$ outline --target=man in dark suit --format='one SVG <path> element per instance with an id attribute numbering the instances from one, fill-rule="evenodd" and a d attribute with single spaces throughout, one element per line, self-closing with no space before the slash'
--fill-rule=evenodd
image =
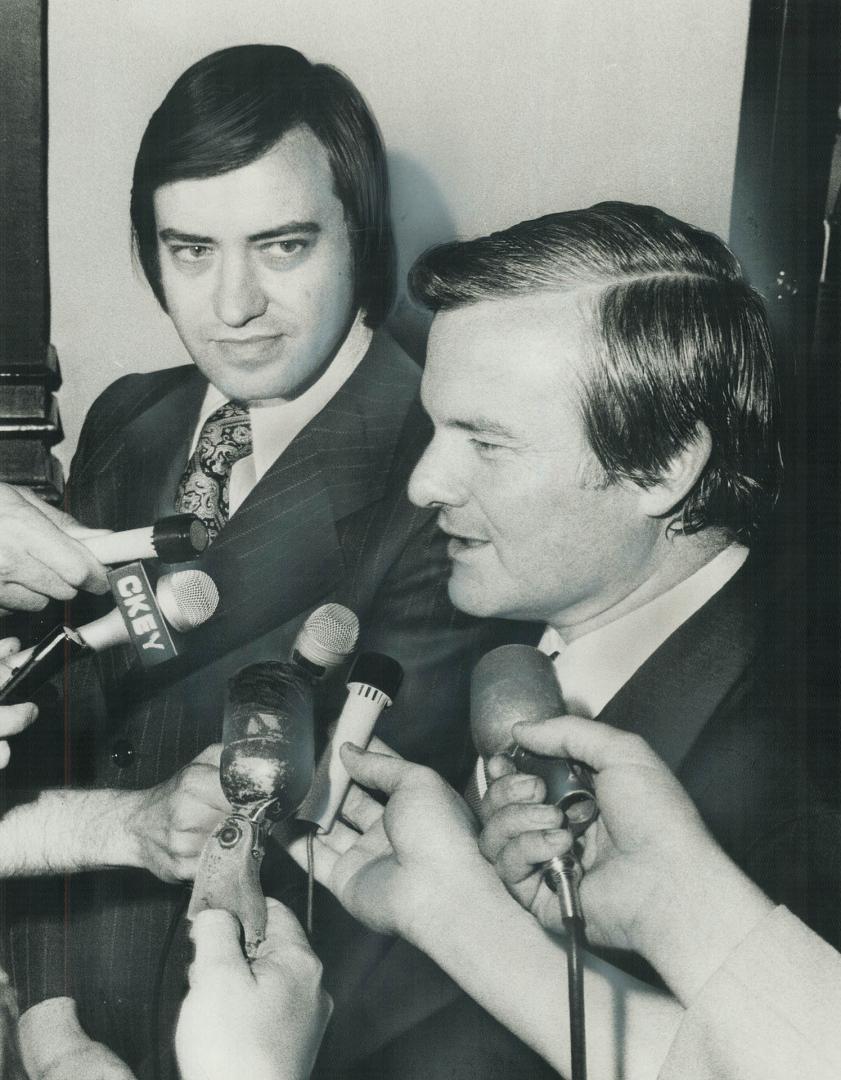
<path id="1" fill-rule="evenodd" d="M 722 846 L 775 900 L 786 904 L 836 946 L 841 942 L 837 898 L 841 881 L 841 809 L 838 798 L 837 657 L 805 631 L 812 617 L 809 598 L 774 561 L 753 551 L 777 491 L 776 395 L 770 342 L 763 306 L 722 241 L 651 208 L 609 202 L 587 210 L 550 215 L 474 241 L 444 245 L 421 258 L 410 278 L 416 296 L 434 312 L 421 395 L 435 434 L 409 482 L 415 504 L 437 509 L 452 563 L 449 591 L 456 606 L 475 615 L 530 620 L 536 624 L 533 641 L 552 657 L 568 710 L 642 734 L 680 777 Z M 485 798 L 483 848 L 515 895 L 555 925 L 558 901 L 541 884 L 540 866 L 565 846 L 559 809 L 540 805 L 545 788 L 533 778 L 497 774 Z M 425 1037 L 433 1041 L 459 1022 L 460 1002 L 426 1023 Z"/>
<path id="2" fill-rule="evenodd" d="M 178 80 L 148 124 L 135 165 L 131 209 L 137 255 L 155 294 L 174 324 L 194 364 L 120 379 L 106 390 L 89 411 L 71 471 L 67 508 L 85 527 L 133 528 L 179 509 L 204 518 L 214 541 L 198 563 L 218 584 L 221 601 L 214 619 L 188 635 L 179 660 L 150 671 L 137 670 L 125 649 L 115 648 L 73 671 L 65 697 L 65 736 L 43 716 L 37 731 L 42 753 L 20 752 L 31 787 L 59 783 L 94 787 L 99 814 L 82 832 L 93 847 L 66 869 L 125 868 L 68 877 L 61 897 L 38 881 L 26 898 L 27 915 L 13 931 L 13 973 L 25 1006 L 24 1031 L 33 1044 L 50 1034 L 56 1014 L 48 999 L 76 998 L 83 1028 L 146 1075 L 155 1071 L 158 1045 L 166 1058 L 189 950 L 183 928 L 184 890 L 174 884 L 191 877 L 204 837 L 221 810 L 214 758 L 204 748 L 219 741 L 226 680 L 246 662 L 285 656 L 306 613 L 327 600 L 346 604 L 361 617 L 361 647 L 384 651 L 400 661 L 406 673 L 398 700 L 382 719 L 381 733 L 396 749 L 457 779 L 471 768 L 465 679 L 479 647 L 480 624 L 455 612 L 446 595 L 444 546 L 430 514 L 412 507 L 405 495 L 407 477 L 429 434 L 415 400 L 421 372 L 381 328 L 393 297 L 394 265 L 384 152 L 375 123 L 356 89 L 342 74 L 279 45 L 227 48 L 197 63 Z M 315 916 L 334 957 L 349 946 L 365 972 L 382 945 L 338 924 L 338 909 L 327 906 Z M 267 857 L 266 887 L 294 903 L 302 888 L 298 870 L 278 857 Z M 81 624 L 108 605 L 89 597 L 72 615 Z M 328 959 L 325 983 L 345 984 Z M 336 715 L 336 699 L 321 709 L 325 721 Z"/>

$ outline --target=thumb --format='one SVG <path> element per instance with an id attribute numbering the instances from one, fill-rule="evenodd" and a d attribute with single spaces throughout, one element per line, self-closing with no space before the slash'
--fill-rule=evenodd
<path id="1" fill-rule="evenodd" d="M 379 790 L 388 795 L 392 795 L 414 766 L 402 759 L 369 751 L 363 751 L 351 743 L 344 743 L 340 749 L 342 761 L 353 779 L 363 786 Z"/>
<path id="2" fill-rule="evenodd" d="M 197 914 L 192 922 L 190 934 L 195 946 L 195 958 L 190 969 L 191 986 L 197 978 L 201 978 L 221 968 L 229 968 L 233 966 L 248 966 L 240 944 L 240 923 L 230 912 L 219 909 L 205 909 Z"/>

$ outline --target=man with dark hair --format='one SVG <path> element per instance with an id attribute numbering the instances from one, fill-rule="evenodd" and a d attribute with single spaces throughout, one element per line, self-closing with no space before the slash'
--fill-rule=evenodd
<path id="1" fill-rule="evenodd" d="M 444 245 L 423 256 L 410 275 L 414 295 L 434 311 L 421 399 L 435 426 L 434 437 L 410 479 L 410 496 L 417 505 L 438 509 L 440 527 L 450 536 L 450 596 L 459 609 L 478 615 L 530 620 L 546 625 L 539 647 L 552 657 L 567 709 L 643 735 L 680 778 L 721 845 L 776 902 L 786 904 L 834 945 L 841 943 L 837 898 L 841 873 L 836 704 L 837 658 L 802 650 L 799 606 L 780 571 L 748 550 L 775 500 L 779 468 L 773 360 L 764 310 L 722 241 L 652 208 L 605 202 L 587 210 L 547 216 L 471 242 Z M 500 777 L 485 796 L 483 849 L 524 904 L 534 901 L 541 864 L 557 852 L 558 809 L 538 805 L 543 789 L 526 777 Z"/>
<path id="2" fill-rule="evenodd" d="M 217 583 L 222 600 L 213 619 L 187 636 L 177 662 L 146 671 L 134 667 L 127 649 L 115 648 L 73 672 L 66 693 L 66 725 L 42 715 L 31 749 L 22 749 L 20 786 L 79 785 L 98 788 L 84 804 L 99 807 L 83 829 L 72 813 L 54 825 L 77 837 L 78 862 L 60 869 L 111 870 L 65 878 L 49 906 L 47 882 L 38 880 L 25 896 L 26 915 L 13 931 L 12 970 L 26 1010 L 23 1029 L 32 1043 L 75 1020 L 71 1002 L 58 1011 L 47 999 L 77 999 L 82 1028 L 144 1074 L 169 1074 L 173 1023 L 189 955 L 181 881 L 192 878 L 201 846 L 219 815 L 218 748 L 227 678 L 248 662 L 285 657 L 307 612 L 328 600 L 346 604 L 361 618 L 361 647 L 389 653 L 406 672 L 397 702 L 383 717 L 381 733 L 394 747 L 458 780 L 469 773 L 472 756 L 466 718 L 466 680 L 479 646 L 479 624 L 454 612 L 446 596 L 444 543 L 431 515 L 410 506 L 405 493 L 408 475 L 430 433 L 416 401 L 420 370 L 381 328 L 394 293 L 394 257 L 385 156 L 376 123 L 347 77 L 284 46 L 227 48 L 200 61 L 180 76 L 147 126 L 136 161 L 131 204 L 136 253 L 156 296 L 172 320 L 193 364 L 120 378 L 93 404 L 82 432 L 68 487 L 68 509 L 84 526 L 128 530 L 177 511 L 193 511 L 205 521 L 213 541 L 198 563 Z M 383 944 L 339 925 L 339 910 L 326 895 L 316 905 L 316 927 L 352 945 L 360 972 L 366 972 Z M 263 869 L 266 888 L 294 902 L 304 882 L 296 868 L 271 852 Z M 345 693 L 339 680 L 319 704 L 324 724 L 337 715 Z M 77 603 L 71 620 L 83 624 L 109 606 L 89 595 Z M 35 604 L 55 587 L 35 575 L 27 579 Z M 327 963 L 326 984 L 337 995 L 348 982 Z M 83 569 L 68 574 L 66 598 L 83 582 Z"/>

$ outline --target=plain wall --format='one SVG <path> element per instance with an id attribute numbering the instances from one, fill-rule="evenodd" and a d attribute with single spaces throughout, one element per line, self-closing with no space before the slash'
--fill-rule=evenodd
<path id="1" fill-rule="evenodd" d="M 184 363 L 188 356 L 131 263 L 127 204 L 134 156 L 147 119 L 181 70 L 213 49 L 250 41 L 285 43 L 344 70 L 365 94 L 382 128 L 392 165 L 394 214 L 403 269 L 425 246 L 456 235 L 474 235 L 546 212 L 583 206 L 608 197 L 653 204 L 726 236 L 728 226 L 750 0 L 176 0 L 51 0 L 49 9 L 50 153 L 50 257 L 52 292 L 52 340 L 57 347 L 64 379 L 59 399 L 66 437 L 55 453 L 68 465 L 87 407 L 106 385 L 123 373 Z M 401 312 L 410 332 L 414 316 L 404 307 Z"/>

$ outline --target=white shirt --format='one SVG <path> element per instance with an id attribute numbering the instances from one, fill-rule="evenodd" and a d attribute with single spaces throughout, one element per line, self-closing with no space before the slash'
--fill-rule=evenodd
<path id="1" fill-rule="evenodd" d="M 685 622 L 721 589 L 743 565 L 748 555 L 748 548 L 734 542 L 694 573 L 664 593 L 611 622 L 595 629 L 567 644 L 554 628 L 547 626 L 538 646 L 539 650 L 554 658 L 555 673 L 569 714 L 595 718 L 643 663 Z M 475 771 L 480 796 L 488 789 L 481 758 Z"/>
<path id="2" fill-rule="evenodd" d="M 335 395 L 357 367 L 370 347 L 372 332 L 364 323 L 361 311 L 356 317 L 344 341 L 329 366 L 314 384 L 293 400 L 267 399 L 248 403 L 252 432 L 252 453 L 236 462 L 232 467 L 229 494 L 229 515 L 233 514 L 274 462 L 300 432 Z M 229 399 L 211 383 L 207 390 L 193 435 L 189 456 L 194 453 L 203 425 L 209 416 Z"/>

